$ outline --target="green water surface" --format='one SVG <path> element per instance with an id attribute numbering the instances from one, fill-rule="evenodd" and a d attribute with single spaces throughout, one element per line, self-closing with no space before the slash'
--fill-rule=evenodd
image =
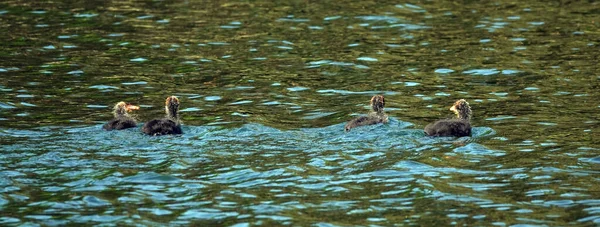
<path id="1" fill-rule="evenodd" d="M 59 1 L 39 2 L 15 0 L 0 2 L 0 225 L 17 226 L 96 225 L 124 225 L 317 226 L 416 226 L 451 225 L 508 226 L 521 224 L 537 226 L 600 225 L 600 78 L 598 66 L 600 38 L 600 3 L 589 1 L 149 1 Z M 164 115 L 164 99 L 172 94 L 180 97 L 184 136 L 147 137 L 137 128 L 115 132 L 101 131 L 101 125 L 112 118 L 111 107 L 120 100 L 142 106 L 135 116 L 141 122 Z M 421 130 L 429 122 L 452 116 L 448 108 L 456 99 L 468 99 L 473 111 L 474 136 L 462 138 L 428 138 Z M 348 120 L 368 112 L 369 98 L 376 94 L 385 95 L 390 124 L 363 127 L 344 134 L 343 127 Z"/>

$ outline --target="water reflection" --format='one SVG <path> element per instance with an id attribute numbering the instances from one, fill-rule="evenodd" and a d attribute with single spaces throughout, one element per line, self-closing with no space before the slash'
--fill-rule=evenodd
<path id="1" fill-rule="evenodd" d="M 186 134 L 179 136 L 150 137 L 142 135 L 137 128 L 118 131 L 102 131 L 100 126 L 63 128 L 59 127 L 48 127 L 31 130 L 2 129 L 1 139 L 11 145 L 2 145 L 4 164 L 11 169 L 0 172 L 5 188 L 2 203 L 7 209 L 29 203 L 30 209 L 39 209 L 48 215 L 34 219 L 43 224 L 53 224 L 55 215 L 65 215 L 69 217 L 65 223 L 125 223 L 136 222 L 137 217 L 166 216 L 175 223 L 184 224 L 196 221 L 211 221 L 245 219 L 256 223 L 265 218 L 283 224 L 294 219 L 286 214 L 294 210 L 347 211 L 349 215 L 368 213 L 373 211 L 359 209 L 360 198 L 343 202 L 334 198 L 374 190 L 389 199 L 366 197 L 384 210 L 394 208 L 400 201 L 407 210 L 411 207 L 411 198 L 397 199 L 398 195 L 411 194 L 421 190 L 430 191 L 432 186 L 427 178 L 450 174 L 468 175 L 483 174 L 464 169 L 442 169 L 414 161 L 395 161 L 387 156 L 413 156 L 412 152 L 424 152 L 438 146 L 452 147 L 452 139 L 425 137 L 421 129 L 413 129 L 411 123 L 391 119 L 389 124 L 366 126 L 345 134 L 342 123 L 323 128 L 310 128 L 295 130 L 281 130 L 257 124 L 247 124 L 237 128 L 226 128 L 210 126 L 184 126 Z M 281 203 L 281 199 L 315 197 L 326 199 L 318 203 L 310 202 Z M 476 128 L 473 139 L 493 135 L 492 129 Z M 108 209 L 112 215 L 85 215 L 81 210 Z M 481 145 L 461 147 L 473 156 L 480 150 L 487 150 Z M 131 205 L 141 206 L 137 210 L 114 213 L 114 207 L 127 207 Z M 32 200 L 30 192 L 34 187 L 46 193 Z M 389 188 L 391 183 L 401 183 L 398 189 Z M 413 184 L 410 191 L 404 183 Z M 61 195 L 62 199 L 56 200 L 56 195 Z M 247 204 L 241 210 L 239 204 Z M 19 139 L 30 138 L 28 142 Z M 155 207 L 162 203 L 168 205 Z"/>

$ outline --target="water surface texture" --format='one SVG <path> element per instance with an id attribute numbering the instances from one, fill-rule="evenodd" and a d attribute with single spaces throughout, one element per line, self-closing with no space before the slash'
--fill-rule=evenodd
<path id="1" fill-rule="evenodd" d="M 434 225 L 535 226 L 600 225 L 600 76 L 598 72 L 600 3 L 589 1 L 548 2 L 544 1 L 467 1 L 460 3 L 433 1 L 390 2 L 386 1 L 66 1 L 39 2 L 14 0 L 0 2 L 0 196 L 0 226 L 123 225 L 317 226 L 430 226 Z M 121 131 L 102 131 L 101 125 L 112 118 L 111 107 L 120 100 L 142 106 L 135 116 L 142 122 L 164 115 L 164 99 L 171 94 L 180 97 L 184 134 L 180 136 L 145 137 L 139 127 Z M 473 110 L 473 136 L 460 138 L 428 138 L 421 129 L 430 122 L 451 116 L 449 106 L 461 97 L 469 101 Z M 345 134 L 344 123 L 369 111 L 368 101 L 373 94 L 384 94 L 390 123 L 357 128 Z"/>

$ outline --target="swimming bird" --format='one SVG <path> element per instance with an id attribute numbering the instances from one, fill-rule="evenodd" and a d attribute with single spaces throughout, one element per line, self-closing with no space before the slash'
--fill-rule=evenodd
<path id="1" fill-rule="evenodd" d="M 350 131 L 351 129 L 356 127 L 388 122 L 388 116 L 384 112 L 385 101 L 383 95 L 376 95 L 371 98 L 370 105 L 371 103 L 372 112 L 365 116 L 358 117 L 350 121 L 346 124 L 344 128 L 346 132 Z"/>
<path id="2" fill-rule="evenodd" d="M 439 136 L 443 137 L 452 136 L 458 137 L 467 136 L 471 136 L 471 130 L 472 132 L 470 121 L 472 116 L 472 112 L 468 102 L 464 98 L 456 101 L 450 109 L 452 111 L 456 114 L 457 118 L 453 119 L 449 119 L 441 120 L 431 123 L 426 126 L 424 130 L 427 135 L 432 136 Z"/>
<path id="3" fill-rule="evenodd" d="M 127 113 L 131 111 L 140 109 L 139 106 L 131 105 L 121 101 L 116 104 L 113 109 L 114 119 L 110 120 L 110 121 L 103 125 L 103 129 L 108 131 L 113 130 L 120 130 L 129 128 L 136 127 L 136 120 Z"/>
<path id="4" fill-rule="evenodd" d="M 160 119 L 156 119 L 149 121 L 142 126 L 142 132 L 148 135 L 155 136 L 173 134 L 182 134 L 181 124 L 179 118 L 178 112 L 180 103 L 178 98 L 174 96 L 170 96 L 166 98 L 165 104 L 165 108 L 166 114 L 165 118 Z"/>

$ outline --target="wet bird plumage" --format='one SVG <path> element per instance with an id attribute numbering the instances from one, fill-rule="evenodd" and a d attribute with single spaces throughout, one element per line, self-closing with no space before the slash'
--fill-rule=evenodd
<path id="1" fill-rule="evenodd" d="M 455 102 L 453 106 L 449 109 L 456 114 L 457 118 L 453 119 L 449 119 L 441 120 L 431 123 L 426 126 L 424 130 L 427 135 L 432 136 L 439 136 L 443 137 L 448 136 L 454 136 L 458 137 L 467 136 L 471 136 L 472 130 L 470 122 L 472 112 L 468 102 L 462 99 Z"/>
<path id="2" fill-rule="evenodd" d="M 148 135 L 155 136 L 173 134 L 183 134 L 178 114 L 179 108 L 180 103 L 177 97 L 171 96 L 166 99 L 165 104 L 165 110 L 166 114 L 165 118 L 160 119 L 156 119 L 146 122 L 142 128 L 142 132 Z"/>
<path id="3" fill-rule="evenodd" d="M 388 116 L 384 113 L 385 101 L 384 97 L 381 95 L 376 95 L 372 97 L 370 102 L 372 111 L 369 115 L 365 116 L 358 117 L 348 122 L 344 127 L 345 131 L 349 131 L 353 128 L 363 126 L 381 123 L 388 123 Z"/>
<path id="4" fill-rule="evenodd" d="M 113 130 L 119 130 L 136 127 L 137 123 L 135 119 L 128 114 L 129 111 L 140 108 L 139 107 L 128 104 L 124 102 L 120 102 L 115 105 L 113 110 L 114 118 L 105 124 L 103 125 L 103 129 L 108 131 Z"/>

